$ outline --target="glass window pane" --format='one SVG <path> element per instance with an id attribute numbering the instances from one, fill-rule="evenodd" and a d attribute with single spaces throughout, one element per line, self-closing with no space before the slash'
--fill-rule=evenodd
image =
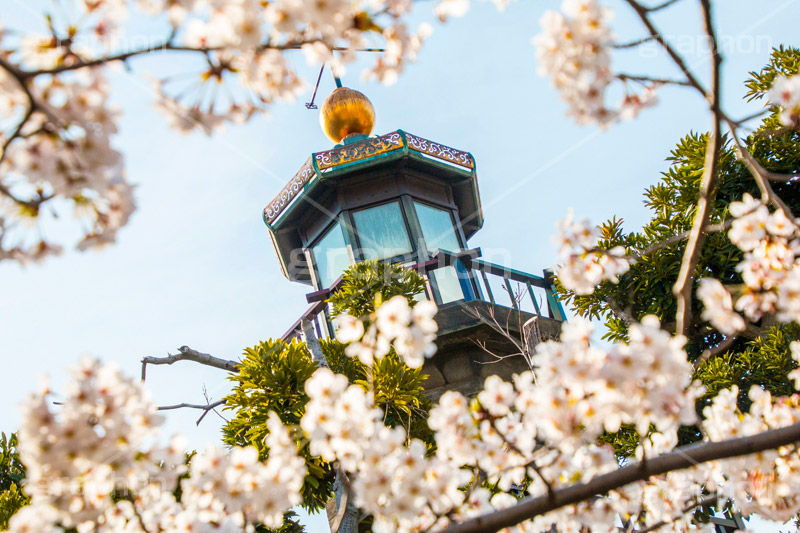
<path id="1" fill-rule="evenodd" d="M 345 243 L 344 234 L 340 223 L 337 221 L 331 228 L 318 242 L 312 249 L 313 254 L 319 276 L 320 288 L 328 288 L 342 273 L 345 269 L 353 263 L 351 255 Z"/>
<path id="2" fill-rule="evenodd" d="M 464 299 L 464 295 L 460 284 L 456 270 L 453 266 L 449 266 L 431 271 L 433 277 L 437 286 L 441 300 L 441 304 L 445 304 L 454 301 Z"/>
<path id="3" fill-rule="evenodd" d="M 440 249 L 453 252 L 459 252 L 461 249 L 454 227 L 451 215 L 449 211 L 436 208 L 420 203 L 414 202 L 416 212 L 427 248 L 431 252 L 436 249 Z"/>
<path id="4" fill-rule="evenodd" d="M 354 212 L 353 215 L 356 231 L 365 259 L 383 259 L 412 252 L 412 248 L 398 201 Z"/>

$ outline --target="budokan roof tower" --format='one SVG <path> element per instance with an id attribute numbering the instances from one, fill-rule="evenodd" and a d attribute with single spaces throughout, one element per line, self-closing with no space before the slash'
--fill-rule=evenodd
<path id="1" fill-rule="evenodd" d="M 484 225 L 474 156 L 402 130 L 371 136 L 376 116 L 371 102 L 358 91 L 339 86 L 321 106 L 320 119 L 323 130 L 336 145 L 331 149 L 312 153 L 278 195 L 266 206 L 263 216 L 286 278 L 312 287 L 307 299 L 311 306 L 286 332 L 284 340 L 302 336 L 302 321 L 313 322 L 317 337 L 325 338 L 334 335 L 325 301 L 336 288 L 342 272 L 349 266 L 362 260 L 378 260 L 401 264 L 417 270 L 428 282 L 425 297 L 438 303 L 438 353 L 427 362 L 422 372 L 429 376 L 425 386 L 433 398 L 452 388 L 469 394 L 479 389 L 486 375 L 497 374 L 505 378 L 528 367 L 522 357 L 497 358 L 491 354 L 511 354 L 520 351 L 506 334 L 531 342 L 557 336 L 565 314 L 554 293 L 551 274 L 534 275 L 482 260 L 480 249 L 469 247 L 468 241 Z"/>

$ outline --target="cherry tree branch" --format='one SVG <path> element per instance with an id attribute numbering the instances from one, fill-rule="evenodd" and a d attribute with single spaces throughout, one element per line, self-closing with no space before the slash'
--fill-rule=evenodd
<path id="1" fill-rule="evenodd" d="M 146 376 L 146 368 L 148 364 L 157 365 L 171 365 L 176 362 L 181 361 L 190 361 L 235 373 L 239 373 L 239 362 L 215 357 L 209 354 L 203 353 L 186 346 L 178 348 L 179 353 L 165 357 L 143 357 L 141 361 L 142 365 L 141 379 L 145 382 Z"/>
<path id="2" fill-rule="evenodd" d="M 108 63 L 119 61 L 123 62 L 135 57 L 160 51 L 189 52 L 205 54 L 226 49 L 226 46 L 210 47 L 193 47 L 174 44 L 174 35 L 169 38 L 155 45 L 87 60 L 82 60 L 48 69 L 30 70 L 17 70 L 23 79 L 28 79 L 43 75 L 59 74 L 64 72 L 104 65 Z M 255 49 L 260 51 L 269 49 L 282 51 L 299 49 L 306 44 L 312 44 L 321 40 L 316 38 L 291 41 L 284 44 L 272 44 L 268 42 L 262 44 Z M 360 48 L 355 51 L 368 52 L 383 52 L 383 48 Z M 335 51 L 350 50 L 345 47 L 331 47 Z"/>
<path id="3" fill-rule="evenodd" d="M 691 302 L 694 274 L 706 236 L 705 228 L 710 218 L 714 203 L 718 176 L 719 157 L 721 146 L 721 128 L 722 114 L 720 107 L 721 80 L 720 75 L 722 58 L 717 43 L 711 12 L 710 0 L 700 0 L 705 28 L 713 60 L 711 93 L 707 95 L 713 116 L 711 133 L 706 148 L 703 174 L 701 179 L 693 225 L 682 260 L 678 278 L 672 289 L 677 301 L 676 334 L 686 334 L 692 319 Z M 684 70 L 688 80 L 691 73 Z M 699 83 L 696 87 L 701 90 Z"/>
<path id="4" fill-rule="evenodd" d="M 755 435 L 715 442 L 701 443 L 678 449 L 673 452 L 631 464 L 609 473 L 598 476 L 585 483 L 579 483 L 556 489 L 551 493 L 527 499 L 514 506 L 452 525 L 444 530 L 449 533 L 482 533 L 500 530 L 547 513 L 620 488 L 626 485 L 671 472 L 688 468 L 712 461 L 744 456 L 800 442 L 800 422 L 786 427 L 768 431 Z"/>
<path id="5" fill-rule="evenodd" d="M 695 370 L 701 367 L 704 363 L 725 352 L 735 342 L 738 337 L 737 335 L 732 335 L 727 337 L 721 342 L 717 346 L 704 350 L 700 356 L 694 361 L 693 366 Z"/>

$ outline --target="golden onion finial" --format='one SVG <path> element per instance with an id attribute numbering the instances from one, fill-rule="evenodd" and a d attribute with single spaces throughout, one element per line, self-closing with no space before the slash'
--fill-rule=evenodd
<path id="1" fill-rule="evenodd" d="M 330 94 L 321 106 L 320 115 L 320 124 L 325 134 L 335 143 L 339 143 L 346 137 L 353 134 L 369 135 L 372 131 L 375 123 L 375 112 L 372 104 L 368 98 L 360 92 L 346 87 L 339 87 Z"/>

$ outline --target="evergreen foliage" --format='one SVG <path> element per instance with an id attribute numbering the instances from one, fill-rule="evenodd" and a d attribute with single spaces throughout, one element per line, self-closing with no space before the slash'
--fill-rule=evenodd
<path id="1" fill-rule="evenodd" d="M 373 260 L 358 263 L 350 267 L 344 274 L 336 292 L 327 300 L 331 305 L 333 317 L 344 312 L 357 317 L 366 317 L 382 302 L 387 300 L 396 295 L 402 295 L 413 305 L 415 296 L 425 291 L 425 281 L 417 272 L 396 264 L 383 263 Z"/>
<path id="2" fill-rule="evenodd" d="M 3 432 L 0 436 L 0 530 L 8 530 L 8 523 L 12 515 L 20 508 L 28 504 L 30 499 L 24 493 L 20 485 L 25 477 L 25 468 L 19 459 L 17 435 L 13 433 L 8 436 Z"/>

